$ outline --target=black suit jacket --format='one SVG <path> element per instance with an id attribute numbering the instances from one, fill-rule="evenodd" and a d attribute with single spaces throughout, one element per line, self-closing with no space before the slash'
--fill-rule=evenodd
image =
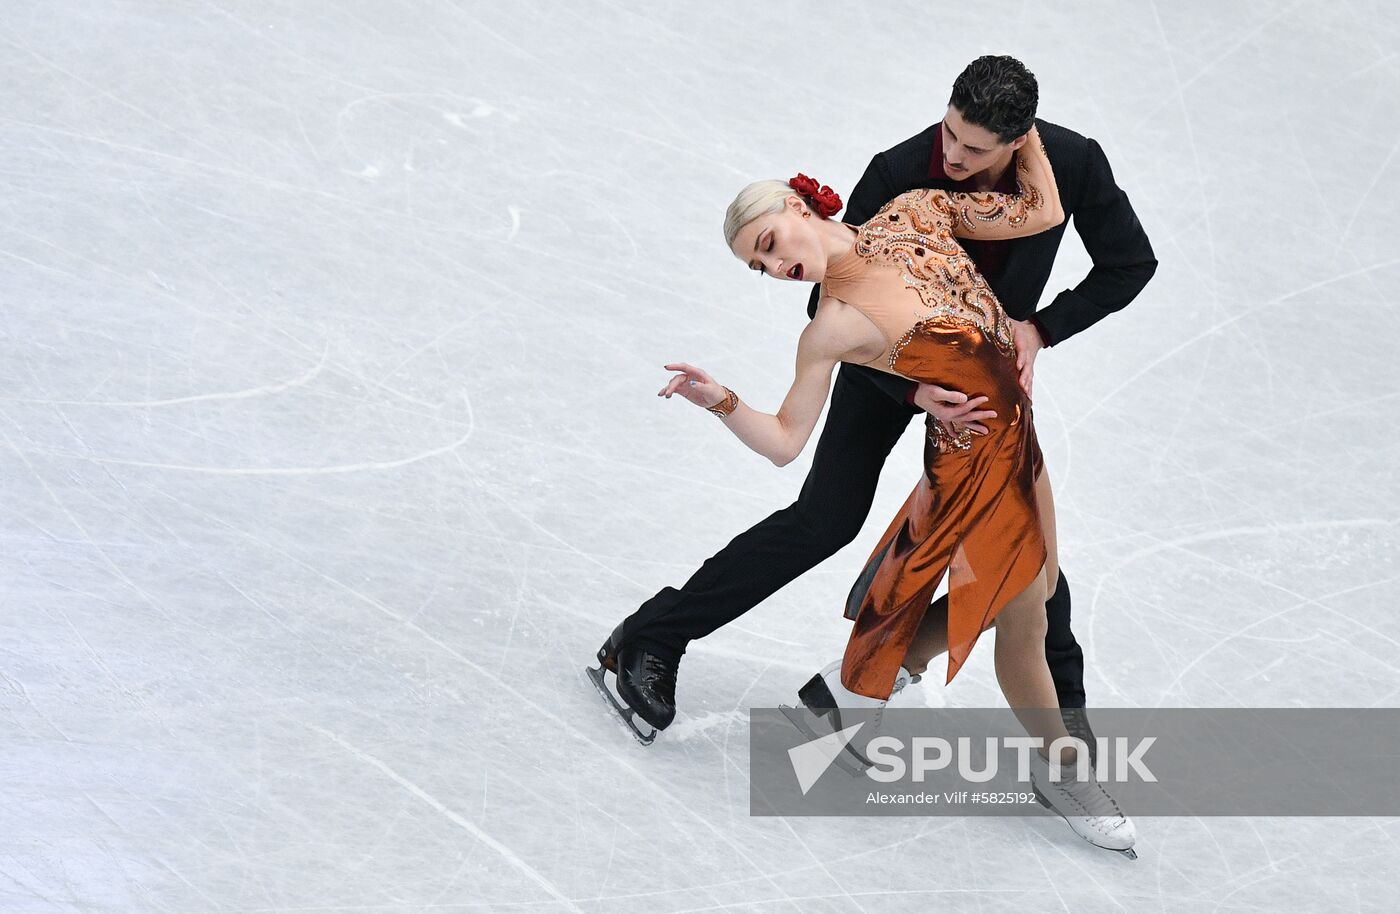
<path id="1" fill-rule="evenodd" d="M 1003 271 L 987 279 L 1008 314 L 1022 321 L 1034 315 L 1054 346 L 1130 303 L 1154 274 L 1158 261 L 1125 193 L 1116 185 L 1108 162 L 1097 141 L 1038 118 L 1036 122 L 1053 170 L 1067 221 L 1052 229 L 1028 237 L 1004 241 L 964 243 L 975 262 L 983 244 L 1009 245 Z M 875 156 L 849 196 L 843 221 L 857 226 L 872 218 L 882 205 L 900 194 L 918 188 L 958 189 L 954 182 L 929 178 L 929 167 L 940 122 Z M 1048 306 L 1037 311 L 1037 305 L 1048 280 L 1061 239 L 1071 218 L 1094 265 L 1088 274 L 1075 288 L 1061 291 Z M 867 368 L 872 374 L 881 376 L 880 385 L 902 398 L 909 388 L 908 381 Z M 822 292 L 819 284 L 813 288 L 808 308 L 809 317 L 814 316 Z"/>

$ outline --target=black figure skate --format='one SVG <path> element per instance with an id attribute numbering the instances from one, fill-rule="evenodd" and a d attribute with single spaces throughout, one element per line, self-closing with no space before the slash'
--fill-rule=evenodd
<path id="1" fill-rule="evenodd" d="M 595 686 L 641 745 L 651 745 L 658 732 L 669 726 L 675 715 L 676 665 L 640 646 L 628 645 L 622 641 L 622 626 L 618 625 L 597 653 L 598 667 L 587 667 L 586 671 Z M 605 672 L 613 672 L 615 679 L 617 696 L 607 687 Z M 649 732 L 644 731 L 635 721 L 638 717 L 652 728 Z"/>

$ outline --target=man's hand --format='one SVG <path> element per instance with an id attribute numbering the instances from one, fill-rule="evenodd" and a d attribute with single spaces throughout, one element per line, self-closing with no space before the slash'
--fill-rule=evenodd
<path id="1" fill-rule="evenodd" d="M 1028 397 L 1032 396 L 1033 368 L 1037 353 L 1045 346 L 1036 326 L 1032 323 L 1008 318 L 1012 327 L 1013 339 L 1017 357 L 1016 367 L 1019 373 L 1019 384 Z"/>
<path id="2" fill-rule="evenodd" d="M 987 434 L 987 429 L 978 420 L 996 418 L 996 412 L 989 410 L 981 410 L 977 408 L 987 402 L 988 396 L 980 396 L 969 399 L 965 393 L 948 390 L 933 384 L 920 383 L 914 397 L 914 405 L 938 419 L 953 426 L 954 433 L 964 426 L 978 434 Z"/>

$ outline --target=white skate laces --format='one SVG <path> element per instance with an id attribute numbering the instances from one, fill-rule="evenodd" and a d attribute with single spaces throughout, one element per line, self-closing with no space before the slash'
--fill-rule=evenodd
<path id="1" fill-rule="evenodd" d="M 1052 778 L 1048 761 L 1036 751 L 1030 754 L 1032 782 L 1054 811 L 1064 818 L 1074 832 L 1094 845 L 1123 853 L 1131 858 L 1137 858 L 1133 848 L 1136 838 L 1135 826 L 1122 812 L 1116 801 L 1097 780 L 1092 769 L 1087 769 L 1088 779 L 1078 780 L 1078 765 L 1063 766 L 1058 779 Z"/>

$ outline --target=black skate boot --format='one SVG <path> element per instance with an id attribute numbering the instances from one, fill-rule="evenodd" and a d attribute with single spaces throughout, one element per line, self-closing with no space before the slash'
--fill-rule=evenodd
<path id="1" fill-rule="evenodd" d="M 863 748 L 879 734 L 887 701 L 867 697 L 847 690 L 841 683 L 842 660 L 837 660 L 827 665 L 798 691 L 799 707 L 780 705 L 779 710 L 809 739 L 818 739 L 859 723 L 863 728 L 860 738 L 847 742 L 834 760 L 836 765 L 855 777 L 873 765 Z M 892 695 L 919 679 L 902 667 L 898 671 Z"/>
<path id="2" fill-rule="evenodd" d="M 643 646 L 626 644 L 621 640 L 622 626 L 618 625 L 597 653 L 599 667 L 586 670 L 600 692 L 609 702 L 640 743 L 650 745 L 659 731 L 668 727 L 675 717 L 675 692 L 677 668 L 674 663 L 649 651 Z M 611 671 L 615 677 L 617 696 L 606 687 L 605 671 Z M 638 717 L 651 726 L 651 732 L 644 732 L 634 720 Z"/>

